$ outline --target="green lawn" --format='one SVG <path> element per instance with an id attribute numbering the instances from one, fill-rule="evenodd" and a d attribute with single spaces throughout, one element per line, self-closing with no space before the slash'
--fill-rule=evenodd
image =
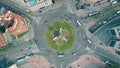
<path id="1" fill-rule="evenodd" d="M 35 13 L 31 11 L 29 12 L 28 12 L 31 16 L 35 15 L 33 14 Z"/>
<path id="2" fill-rule="evenodd" d="M 9 45 L 8 47 L 1 49 L 0 48 L 0 53 L 7 52 L 15 47 L 13 45 Z"/>
<path id="3" fill-rule="evenodd" d="M 18 35 L 17 34 L 17 38 L 21 38 L 22 37 L 29 32 L 29 30 L 27 31 L 22 33 Z"/>
<path id="4" fill-rule="evenodd" d="M 64 21 L 59 21 L 55 22 L 51 24 L 50 25 L 46 30 L 46 36 L 45 37 L 46 41 L 51 48 L 58 51 L 63 51 L 69 49 L 71 46 L 72 48 L 73 43 L 74 45 L 75 37 L 76 37 L 75 34 L 73 27 L 71 25 Z M 58 28 L 60 28 L 61 27 L 69 32 L 69 37 L 68 41 L 59 46 L 53 41 L 53 36 L 52 38 L 53 34 L 53 32 L 52 34 L 53 30 L 54 30 Z"/>

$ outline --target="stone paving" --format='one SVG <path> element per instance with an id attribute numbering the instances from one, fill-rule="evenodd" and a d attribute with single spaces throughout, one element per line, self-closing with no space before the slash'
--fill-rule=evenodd
<path id="1" fill-rule="evenodd" d="M 73 68 L 105 68 L 105 66 L 104 62 L 101 61 L 97 58 L 93 56 L 88 55 L 84 55 L 82 56 L 77 60 L 68 65 L 67 68 L 70 68 L 70 66 Z"/>
<path id="2" fill-rule="evenodd" d="M 47 60 L 41 56 L 36 56 L 38 55 L 34 56 L 28 59 L 28 62 L 31 64 L 32 68 L 56 68 L 54 66 L 50 64 L 48 60 Z"/>

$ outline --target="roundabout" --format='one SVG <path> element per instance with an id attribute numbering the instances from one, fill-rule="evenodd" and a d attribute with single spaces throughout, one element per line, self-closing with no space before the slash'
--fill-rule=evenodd
<path id="1" fill-rule="evenodd" d="M 57 21 L 51 24 L 50 24 L 46 30 L 45 34 L 45 38 L 48 45 L 49 46 L 53 49 L 59 51 L 63 51 L 68 49 L 71 48 L 74 43 L 75 39 L 75 32 L 72 26 L 65 21 L 59 20 L 61 21 Z"/>
<path id="2" fill-rule="evenodd" d="M 34 39 L 33 39 L 35 43 L 37 46 L 37 48 L 41 51 L 38 53 L 37 54 L 44 56 L 49 61 L 53 64 L 55 64 L 57 68 L 61 68 L 61 65 L 64 68 L 66 68 L 67 64 L 79 58 L 80 55 L 88 53 L 87 52 L 87 50 L 85 50 L 87 43 L 84 39 L 86 38 L 85 31 L 84 33 L 83 25 L 79 27 L 78 28 L 76 20 L 79 20 L 79 18 L 72 14 L 67 12 L 68 11 L 61 11 L 66 9 L 63 7 L 59 7 L 61 8 L 56 9 L 54 13 L 50 13 L 48 16 L 48 14 L 43 17 L 40 21 L 38 25 L 38 23 L 36 24 L 31 24 L 34 26 L 34 30 L 35 34 Z M 62 56 L 64 57 L 61 57 Z"/>

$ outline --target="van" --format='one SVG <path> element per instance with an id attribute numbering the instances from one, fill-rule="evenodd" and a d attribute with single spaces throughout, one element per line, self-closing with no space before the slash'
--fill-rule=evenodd
<path id="1" fill-rule="evenodd" d="M 77 23 L 80 27 L 81 25 L 81 24 L 77 19 Z"/>
<path id="2" fill-rule="evenodd" d="M 64 55 L 60 54 L 59 53 L 58 57 L 64 57 Z"/>

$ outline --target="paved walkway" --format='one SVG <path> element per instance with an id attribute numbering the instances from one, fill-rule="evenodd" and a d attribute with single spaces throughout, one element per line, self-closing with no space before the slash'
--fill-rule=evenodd
<path id="1" fill-rule="evenodd" d="M 90 31 L 89 30 L 90 27 L 94 25 L 97 21 L 92 21 L 85 23 L 87 22 L 83 21 L 84 23 L 84 29 L 86 33 L 86 34 L 90 39 L 92 35 Z"/>
<path id="2" fill-rule="evenodd" d="M 89 55 L 85 55 L 81 56 L 77 61 L 75 61 L 67 66 L 67 68 L 70 68 L 68 67 L 72 66 L 72 68 L 105 68 L 105 66 L 104 62 L 100 61 L 99 59 Z"/>
<path id="3" fill-rule="evenodd" d="M 47 61 L 44 57 L 40 56 L 36 56 L 38 55 L 34 56 L 28 59 L 28 62 L 31 64 L 32 68 L 56 68 L 54 66 L 50 64 L 48 60 Z"/>
<path id="4" fill-rule="evenodd" d="M 103 50 L 108 50 L 109 51 L 113 54 L 115 54 L 115 50 L 111 47 L 107 46 L 104 44 L 100 45 L 100 43 L 102 43 L 96 36 L 95 38 L 91 32 L 90 34 L 89 28 L 97 22 L 98 21 L 91 21 L 87 23 L 84 22 L 84 25 L 85 29 L 84 29 L 88 38 L 92 38 L 93 42 L 94 40 L 94 45 L 97 45 L 99 47 L 105 49 Z"/>

